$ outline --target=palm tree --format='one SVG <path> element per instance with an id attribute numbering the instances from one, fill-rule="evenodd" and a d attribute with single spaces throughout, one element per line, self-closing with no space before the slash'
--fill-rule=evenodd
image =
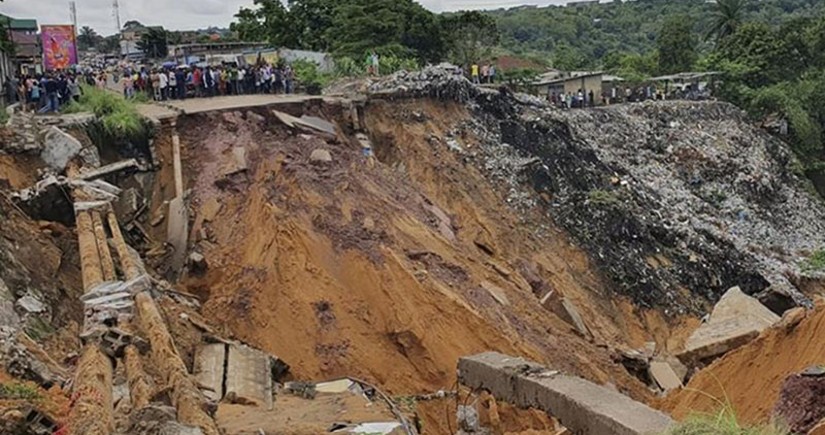
<path id="1" fill-rule="evenodd" d="M 98 36 L 94 29 L 93 29 L 88 26 L 83 26 L 80 30 L 78 38 L 79 45 L 85 48 L 89 48 L 95 46 L 98 38 Z"/>
<path id="2" fill-rule="evenodd" d="M 715 39 L 717 43 L 734 33 L 743 20 L 744 10 L 748 0 L 716 0 L 716 9 L 713 15 L 713 20 L 706 36 L 707 40 Z"/>

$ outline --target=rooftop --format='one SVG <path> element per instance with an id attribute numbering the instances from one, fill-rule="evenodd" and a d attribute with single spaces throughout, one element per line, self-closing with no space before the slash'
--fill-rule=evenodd
<path id="1" fill-rule="evenodd" d="M 38 30 L 38 25 L 36 19 L 19 19 L 0 14 L 0 19 L 6 22 L 9 29 L 14 30 Z"/>

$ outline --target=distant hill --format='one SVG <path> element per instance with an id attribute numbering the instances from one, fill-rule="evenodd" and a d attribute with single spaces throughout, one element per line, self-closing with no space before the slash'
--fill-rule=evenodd
<path id="1" fill-rule="evenodd" d="M 563 6 L 525 7 L 488 11 L 490 15 L 496 18 L 502 35 L 501 44 L 504 49 L 518 55 L 526 55 L 550 61 L 555 53 L 572 48 L 590 66 L 597 65 L 604 56 L 612 52 L 626 52 L 645 53 L 655 48 L 655 37 L 665 17 L 674 14 L 684 14 L 695 20 L 695 29 L 698 34 L 703 34 L 714 6 L 712 2 L 704 0 L 639 0 L 633 1 Z M 825 0 L 752 0 L 747 7 L 746 19 L 776 24 L 798 17 L 811 17 L 825 13 Z"/>

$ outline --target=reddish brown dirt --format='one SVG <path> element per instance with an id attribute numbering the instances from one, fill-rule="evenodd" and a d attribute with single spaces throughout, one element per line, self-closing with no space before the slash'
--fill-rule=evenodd
<path id="1" fill-rule="evenodd" d="M 793 328 L 778 326 L 766 331 L 756 340 L 726 355 L 693 377 L 685 389 L 673 393 L 660 403 L 661 408 L 672 413 L 675 418 L 683 418 L 693 412 L 714 412 L 727 402 L 731 405 L 739 418 L 746 423 L 761 423 L 769 420 L 784 381 L 788 377 L 812 365 L 825 363 L 825 306 L 820 302 L 815 312 L 810 312 L 804 320 Z"/>
<path id="2" fill-rule="evenodd" d="M 33 186 L 37 179 L 37 169 L 43 166 L 38 157 L 32 156 L 0 154 L 0 188 L 9 188 L 13 190 L 19 190 Z M 5 182 L 9 185 L 4 186 Z"/>
<path id="3" fill-rule="evenodd" d="M 205 114 L 184 119 L 180 125 L 186 189 L 192 189 L 190 212 L 194 221 L 202 224 L 202 232 L 195 231 L 194 249 L 204 254 L 209 265 L 205 274 L 184 279 L 185 290 L 205 300 L 203 314 L 211 323 L 228 327 L 234 335 L 287 361 L 298 379 L 322 379 L 348 375 L 370 380 L 393 394 L 419 394 L 450 387 L 455 381 L 455 366 L 459 356 L 490 350 L 520 355 L 600 383 L 611 383 L 638 400 L 651 401 L 651 392 L 611 359 L 610 347 L 638 347 L 655 340 L 661 350 L 677 348 L 691 322 L 668 319 L 656 312 L 634 309 L 627 301 L 608 297 L 609 285 L 593 270 L 585 253 L 577 248 L 538 211 L 520 217 L 507 207 L 502 193 L 473 166 L 441 145 L 428 142 L 430 135 L 443 137 L 469 115 L 458 105 L 415 101 L 387 103 L 371 102 L 365 116 L 379 162 L 368 165 L 355 141 L 342 136 L 332 144 L 316 136 L 292 133 L 265 111 L 266 121 L 247 112 Z M 523 265 L 536 270 L 540 280 L 575 303 L 593 334 L 593 344 L 579 337 L 571 326 L 540 306 Z M 152 205 L 160 211 L 173 194 L 169 140 L 161 136 L 156 143 L 163 164 Z M 232 162 L 232 147 L 244 146 L 250 169 L 225 177 Z M 212 222 L 196 217 L 202 206 L 214 198 L 221 205 Z M 502 289 L 510 305 L 501 305 L 480 285 L 484 280 Z M 329 149 L 334 162 L 320 165 L 308 161 L 315 148 Z M 451 218 L 454 240 L 445 235 L 433 206 Z M 409 120 L 413 111 L 425 114 L 423 122 Z M 166 226 L 160 225 L 153 230 L 162 241 Z M 536 229 L 539 223 L 550 230 L 540 237 Z M 470 147 L 474 138 L 464 138 Z"/>

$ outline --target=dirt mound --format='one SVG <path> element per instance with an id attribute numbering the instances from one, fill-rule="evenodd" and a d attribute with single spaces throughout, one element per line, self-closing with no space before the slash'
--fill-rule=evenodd
<path id="1" fill-rule="evenodd" d="M 820 304 L 815 311 L 811 312 L 798 324 L 788 323 L 786 319 L 777 326 L 764 332 L 758 339 L 726 355 L 694 376 L 685 388 L 670 395 L 661 402 L 661 408 L 671 413 L 676 418 L 683 418 L 694 412 L 715 412 L 726 403 L 730 404 L 738 417 L 745 423 L 760 423 L 768 421 L 777 402 L 785 379 L 811 366 L 825 362 L 825 305 Z"/>
<path id="2" fill-rule="evenodd" d="M 534 214 L 530 226 L 508 207 L 500 189 L 438 141 L 469 115 L 461 105 L 420 102 L 369 105 L 366 117 L 378 162 L 369 163 L 357 143 L 346 138 L 330 142 L 316 136 L 291 133 L 265 112 L 215 114 L 186 120 L 180 129 L 189 133 L 181 138 L 194 215 L 210 209 L 208 220 L 195 217 L 195 250 L 204 254 L 209 270 L 184 281 L 189 291 L 203 296 L 205 317 L 222 321 L 240 338 L 288 361 L 297 378 L 322 379 L 346 375 L 366 378 L 394 393 L 421 393 L 451 386 L 458 356 L 491 348 L 526 356 L 603 383 L 610 382 L 640 399 L 648 399 L 651 393 L 612 359 L 610 348 L 617 342 L 638 346 L 653 340 L 632 314 L 600 295 L 604 284 L 583 255 L 560 234 L 535 230 L 542 217 Z M 539 280 L 575 302 L 600 346 L 591 346 L 574 332 L 574 328 L 541 306 L 524 270 L 535 269 Z M 233 174 L 226 173 L 237 147 L 244 147 L 249 169 Z M 317 149 L 329 150 L 332 162 L 314 162 L 309 157 Z M 651 321 L 667 331 L 667 324 L 654 314 Z"/>
<path id="3" fill-rule="evenodd" d="M 822 367 L 815 366 L 800 374 L 793 375 L 785 380 L 774 414 L 783 422 L 787 424 L 792 433 L 806 434 L 825 417 L 825 378 Z"/>

